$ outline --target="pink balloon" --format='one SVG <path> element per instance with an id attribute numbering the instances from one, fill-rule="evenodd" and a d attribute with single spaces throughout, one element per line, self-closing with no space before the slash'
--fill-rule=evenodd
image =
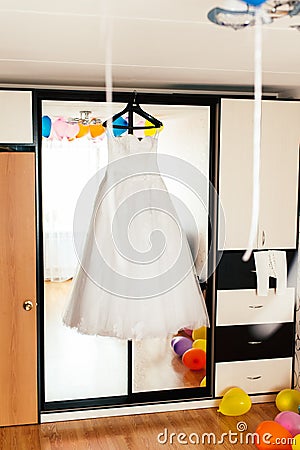
<path id="1" fill-rule="evenodd" d="M 66 137 L 67 129 L 68 129 L 68 125 L 62 117 L 59 117 L 53 124 L 53 128 L 55 132 L 58 139 L 61 140 L 65 137 Z"/>
<path id="2" fill-rule="evenodd" d="M 79 125 L 76 123 L 67 123 L 67 126 L 65 132 L 65 136 L 69 139 L 74 139 L 78 133 L 79 133 L 80 129 Z"/>
<path id="3" fill-rule="evenodd" d="M 275 417 L 274 421 L 280 424 L 281 425 L 291 433 L 293 437 L 298 434 L 300 433 L 300 415 L 292 411 L 284 411 L 280 413 Z"/>
<path id="4" fill-rule="evenodd" d="M 187 335 L 192 336 L 193 330 L 191 329 L 185 328 L 183 329 L 184 331 Z"/>
<path id="5" fill-rule="evenodd" d="M 184 337 L 180 336 L 173 345 L 173 349 L 175 353 L 179 356 L 181 356 L 188 350 L 192 348 L 192 345 L 193 341 L 186 337 Z"/>

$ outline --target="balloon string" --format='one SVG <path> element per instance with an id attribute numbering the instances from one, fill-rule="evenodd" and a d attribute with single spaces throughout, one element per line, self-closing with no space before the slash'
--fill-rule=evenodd
<path id="1" fill-rule="evenodd" d="M 243 261 L 248 261 L 251 255 L 257 239 L 260 199 L 260 157 L 261 135 L 261 116 L 262 104 L 261 100 L 262 94 L 262 8 L 256 8 L 255 21 L 255 35 L 254 58 L 254 117 L 253 140 L 253 183 L 252 206 L 252 216 L 247 248 L 247 249 L 243 256 Z"/>
<path id="2" fill-rule="evenodd" d="M 107 115 L 108 119 L 107 121 L 108 125 L 108 129 L 110 129 L 112 113 L 112 96 L 113 88 L 112 65 L 112 39 L 113 33 L 112 20 L 108 13 L 109 5 L 109 0 L 105 0 L 102 4 L 103 8 L 103 14 L 102 25 L 101 29 L 103 30 L 104 37 L 103 41 L 105 46 L 105 88 L 107 108 Z"/>

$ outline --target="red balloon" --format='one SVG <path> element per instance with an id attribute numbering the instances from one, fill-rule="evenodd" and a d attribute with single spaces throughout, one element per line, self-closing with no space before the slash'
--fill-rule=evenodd
<path id="1" fill-rule="evenodd" d="M 292 450 L 292 446 L 293 438 L 291 433 L 281 425 L 274 421 L 264 421 L 256 428 L 256 440 L 255 444 L 258 449 L 263 450 L 270 450 L 271 448 L 275 450 Z"/>
<path id="2" fill-rule="evenodd" d="M 182 361 L 185 366 L 192 370 L 200 370 L 204 368 L 206 364 L 206 353 L 202 350 L 198 348 L 191 348 L 184 353 L 182 357 Z"/>

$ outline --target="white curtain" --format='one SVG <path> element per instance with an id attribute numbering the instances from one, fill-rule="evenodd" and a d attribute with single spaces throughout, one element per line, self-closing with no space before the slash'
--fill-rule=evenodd
<path id="1" fill-rule="evenodd" d="M 73 218 L 77 200 L 83 188 L 88 181 L 97 171 L 107 163 L 107 147 L 106 138 L 96 142 L 86 138 L 72 140 L 74 141 L 43 140 L 42 147 L 42 187 L 43 211 L 44 257 L 44 276 L 47 281 L 64 281 L 73 277 L 77 266 L 77 259 L 73 244 Z"/>

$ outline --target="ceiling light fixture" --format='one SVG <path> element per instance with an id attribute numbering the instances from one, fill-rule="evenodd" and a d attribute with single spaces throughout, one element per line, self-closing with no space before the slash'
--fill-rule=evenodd
<path id="1" fill-rule="evenodd" d="M 221 26 L 230 27 L 236 30 L 255 25 L 255 13 L 256 7 L 241 0 L 226 0 L 224 8 L 220 7 L 216 7 L 209 11 L 207 15 L 208 18 L 211 22 Z M 293 17 L 300 14 L 300 0 L 268 0 L 261 6 L 262 12 L 262 24 L 271 24 L 275 18 L 276 19 L 288 16 Z"/>

